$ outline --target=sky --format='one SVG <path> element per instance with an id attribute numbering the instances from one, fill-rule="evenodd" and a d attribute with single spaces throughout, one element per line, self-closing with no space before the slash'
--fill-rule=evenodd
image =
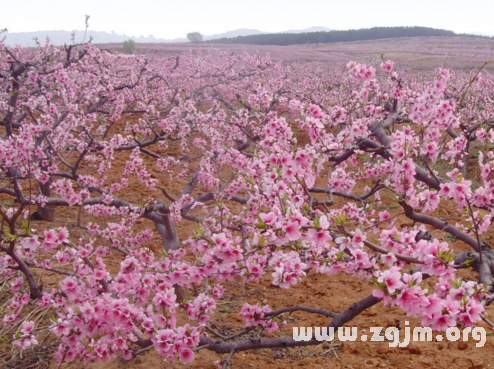
<path id="1" fill-rule="evenodd" d="M 494 0 L 276 0 L 60 0 L 0 0 L 0 29 L 7 28 L 9 32 L 24 32 L 54 30 L 84 30 L 85 15 L 90 15 L 89 29 L 93 31 L 103 31 L 137 37 L 151 35 L 163 39 L 185 38 L 188 32 L 199 32 L 204 35 L 211 35 L 242 28 L 256 29 L 267 32 L 279 32 L 287 30 L 302 29 L 317 26 L 341 30 L 367 28 L 379 26 L 423 26 L 450 30 L 460 33 L 477 33 L 494 35 Z"/>

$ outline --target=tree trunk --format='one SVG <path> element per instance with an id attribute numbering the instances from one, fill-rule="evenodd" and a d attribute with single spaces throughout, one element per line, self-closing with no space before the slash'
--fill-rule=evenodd
<path id="1" fill-rule="evenodd" d="M 32 219 L 36 220 L 40 220 L 52 222 L 55 218 L 55 206 L 38 206 L 36 212 L 32 214 Z M 50 184 L 51 186 L 51 179 L 44 184 L 40 184 L 38 192 L 40 195 L 50 197 L 51 193 Z"/>
<path id="2" fill-rule="evenodd" d="M 171 250 L 175 250 L 179 248 L 179 241 L 176 229 L 174 223 L 170 220 L 168 215 L 163 215 L 163 224 L 159 223 L 155 223 L 157 230 L 161 236 L 163 245 L 163 248 L 167 251 Z"/>

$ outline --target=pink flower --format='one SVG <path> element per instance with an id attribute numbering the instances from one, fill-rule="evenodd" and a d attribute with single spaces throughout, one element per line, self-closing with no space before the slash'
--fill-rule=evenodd
<path id="1" fill-rule="evenodd" d="M 403 284 L 401 281 L 401 274 L 398 267 L 392 267 L 391 269 L 384 271 L 378 279 L 379 284 L 380 283 L 384 283 L 387 289 L 389 294 L 391 294 L 395 293 L 395 291 L 403 286 Z"/>
<path id="2" fill-rule="evenodd" d="M 436 314 L 437 314 L 442 311 L 443 307 L 442 302 L 441 304 L 441 299 L 434 294 L 433 294 L 429 296 L 428 297 L 428 304 L 424 305 L 425 307 L 423 314 L 430 319 Z"/>
<path id="3" fill-rule="evenodd" d="M 34 237 L 28 237 L 23 239 L 22 242 L 22 246 L 32 252 L 36 252 L 37 251 L 39 246 L 40 246 L 40 242 L 37 240 L 37 236 L 32 236 Z"/>
<path id="4" fill-rule="evenodd" d="M 51 251 L 57 246 L 58 236 L 54 229 L 51 229 L 47 231 L 45 229 L 44 233 L 45 237 L 44 239 L 43 246 L 46 250 L 47 251 Z"/>
<path id="5" fill-rule="evenodd" d="M 181 350 L 178 351 L 178 352 L 180 360 L 182 364 L 186 364 L 194 360 L 194 355 L 193 351 L 188 348 Z"/>
<path id="6" fill-rule="evenodd" d="M 323 245 L 328 241 L 332 239 L 328 231 L 322 230 L 318 230 L 310 228 L 308 231 L 310 238 L 314 242 L 319 245 Z"/>
<path id="7" fill-rule="evenodd" d="M 458 314 L 460 310 L 460 302 L 454 299 L 449 295 L 448 295 L 443 303 L 444 303 L 445 308 L 449 314 L 454 315 Z"/>
<path id="8" fill-rule="evenodd" d="M 162 292 L 157 293 L 153 299 L 154 304 L 157 309 L 163 309 L 174 306 L 177 298 L 173 289 L 169 289 L 164 293 L 160 293 Z"/>
<path id="9" fill-rule="evenodd" d="M 392 267 L 397 260 L 397 259 L 394 254 L 390 253 L 383 255 L 381 257 L 382 262 L 389 267 Z"/>
<path id="10" fill-rule="evenodd" d="M 14 340 L 14 344 L 19 347 L 22 351 L 32 345 L 36 345 L 39 343 L 38 342 L 35 337 L 36 336 L 31 335 L 31 336 L 25 338 Z"/>
<path id="11" fill-rule="evenodd" d="M 395 63 L 394 62 L 390 60 L 386 60 L 386 61 L 380 64 L 380 66 L 383 70 L 387 72 L 391 72 Z"/>
<path id="12" fill-rule="evenodd" d="M 101 280 L 108 277 L 109 275 L 107 271 L 102 269 L 96 269 L 93 274 L 95 279 L 97 280 Z"/>
<path id="13" fill-rule="evenodd" d="M 313 117 L 317 119 L 321 119 L 325 116 L 324 115 L 321 109 L 318 105 L 311 104 L 308 109 L 308 110 Z"/>
<path id="14" fill-rule="evenodd" d="M 259 214 L 259 216 L 263 223 L 267 225 L 273 225 L 276 219 L 276 215 L 272 212 L 271 212 L 267 214 L 263 213 Z"/>
<path id="15" fill-rule="evenodd" d="M 286 235 L 289 241 L 295 241 L 300 239 L 301 238 L 301 234 L 298 229 L 298 224 L 294 222 L 286 222 L 282 229 L 282 230 L 286 232 Z"/>
<path id="16" fill-rule="evenodd" d="M 72 299 L 78 297 L 79 288 L 78 281 L 76 277 L 67 277 L 59 283 L 60 285 L 60 289 L 66 294 L 69 299 Z"/>
<path id="17" fill-rule="evenodd" d="M 465 309 L 468 316 L 471 322 L 475 322 L 481 319 L 480 314 L 480 313 L 484 312 L 484 308 L 481 304 L 474 300 L 470 299 L 467 304 Z"/>
<path id="18" fill-rule="evenodd" d="M 335 242 L 339 245 L 339 249 L 342 251 L 349 247 L 351 242 L 350 238 L 348 237 L 339 237 L 335 239 Z"/>
<path id="19" fill-rule="evenodd" d="M 59 228 L 57 238 L 59 243 L 64 243 L 68 242 L 69 233 L 66 228 Z"/>
<path id="20" fill-rule="evenodd" d="M 328 229 L 330 225 L 330 224 L 326 215 L 323 215 L 319 217 L 319 227 L 324 230 Z"/>
<path id="21" fill-rule="evenodd" d="M 216 256 L 221 259 L 225 263 L 229 263 L 237 261 L 241 259 L 242 258 L 242 254 L 240 249 L 235 247 L 231 245 L 226 245 L 215 250 L 215 256 Z"/>
<path id="22" fill-rule="evenodd" d="M 34 327 L 35 326 L 33 321 L 24 321 L 21 327 L 21 331 L 24 335 L 28 335 L 29 334 L 33 331 Z"/>
<path id="23" fill-rule="evenodd" d="M 362 243 L 366 240 L 366 237 L 359 228 L 357 228 L 354 233 L 354 235 L 352 239 L 352 245 L 355 247 L 362 247 Z"/>
<path id="24" fill-rule="evenodd" d="M 65 336 L 69 335 L 70 331 L 69 327 L 69 323 L 67 321 L 63 321 L 62 323 L 61 319 L 58 319 L 57 323 L 58 323 L 55 327 L 51 329 L 54 334 L 58 336 Z"/>
<path id="25" fill-rule="evenodd" d="M 372 291 L 372 295 L 377 298 L 381 299 L 385 297 L 386 296 L 385 292 L 381 289 L 375 289 Z"/>
<path id="26" fill-rule="evenodd" d="M 382 221 L 386 220 L 390 217 L 390 213 L 386 210 L 379 212 L 379 220 Z"/>
<path id="27" fill-rule="evenodd" d="M 425 317 L 422 320 L 422 325 L 425 326 L 431 326 L 433 330 L 441 331 L 445 331 L 449 328 L 451 327 L 455 327 L 457 325 L 455 320 L 451 318 L 450 314 L 446 314 L 437 313 L 432 316 L 432 319 Z"/>

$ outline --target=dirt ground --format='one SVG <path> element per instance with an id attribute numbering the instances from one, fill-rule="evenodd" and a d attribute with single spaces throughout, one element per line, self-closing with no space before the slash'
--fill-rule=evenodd
<path id="1" fill-rule="evenodd" d="M 325 342 L 318 346 L 288 349 L 264 349 L 238 353 L 233 356 L 231 368 L 266 368 L 279 369 L 303 367 L 311 369 L 328 368 L 434 368 L 445 369 L 468 368 L 473 369 L 494 368 L 494 337 L 488 336 L 485 346 L 477 349 L 475 340 L 451 342 L 437 340 L 435 332 L 433 342 L 413 342 L 402 348 L 389 347 L 389 342 L 364 342 L 358 338 L 356 342 Z M 372 290 L 372 283 L 363 283 L 343 273 L 330 277 L 312 273 L 304 281 L 286 290 L 271 285 L 269 277 L 264 278 L 260 284 L 248 286 L 237 280 L 225 284 L 226 292 L 223 298 L 219 301 L 217 311 L 211 319 L 217 330 L 224 333 L 234 333 L 243 328 L 241 317 L 237 314 L 244 302 L 254 303 L 258 301 L 268 304 L 274 309 L 294 305 L 303 305 L 339 312 L 346 309 L 354 302 L 369 295 Z M 363 57 L 364 53 L 375 59 L 380 47 L 387 52 L 386 58 L 424 66 L 443 66 L 441 61 L 443 57 L 451 58 L 450 62 L 465 67 L 476 65 L 494 50 L 494 40 L 473 41 L 461 38 L 462 44 L 456 39 L 450 40 L 443 54 L 428 57 L 426 51 L 440 44 L 435 38 L 426 38 L 421 42 L 407 39 L 384 42 L 353 43 L 321 46 L 305 46 L 293 47 L 295 57 L 306 52 L 308 58 L 325 53 L 336 61 L 349 61 L 353 52 L 355 58 Z M 363 334 L 370 335 L 369 327 L 397 327 L 401 329 L 400 340 L 403 340 L 403 330 L 407 320 L 412 328 L 420 325 L 420 321 L 409 318 L 400 310 L 379 303 L 348 323 L 349 327 L 358 327 L 359 337 Z M 59 366 L 51 357 L 58 343 L 52 338 L 48 337 L 33 350 L 26 351 L 22 357 L 17 356 L 2 368 L 26 368 L 72 369 L 83 368 L 82 364 L 66 364 Z M 184 365 L 165 362 L 151 350 L 130 361 L 115 360 L 104 363 L 91 363 L 84 367 L 88 369 L 123 369 L 180 368 Z M 293 326 L 325 326 L 331 321 L 327 318 L 296 311 L 288 320 L 288 324 L 273 334 L 291 337 Z M 193 368 L 217 368 L 213 363 L 221 357 L 204 349 L 196 354 L 196 360 L 186 367 Z M 52 227 L 74 225 L 77 218 L 77 209 L 59 209 Z M 150 45 L 165 53 L 182 52 L 187 45 Z M 281 50 L 277 47 L 256 47 L 261 52 L 270 51 L 274 60 L 291 52 L 287 49 Z M 146 196 L 139 183 L 131 183 L 128 192 L 128 196 Z M 182 238 L 191 232 L 191 223 L 182 223 L 177 227 Z M 125 157 L 123 153 L 113 169 L 115 177 L 119 175 L 119 164 L 123 165 Z M 162 184 L 178 191 L 180 184 L 164 179 Z M 155 250 L 161 249 L 161 242 L 156 236 L 149 246 Z M 472 272 L 462 271 L 464 277 L 475 279 L 476 275 Z M 143 220 L 139 227 L 153 227 L 151 222 Z M 478 56 L 473 57 L 471 51 L 480 48 Z M 43 224 L 35 222 L 32 227 L 42 229 Z M 465 249 L 457 242 L 454 246 L 458 251 Z M 115 259 L 112 263 L 115 268 L 119 268 L 119 261 Z M 489 315 L 494 315 L 494 309 L 491 305 L 488 309 Z M 408 222 L 404 219 L 399 219 L 397 224 Z M 155 176 L 161 180 L 160 173 L 156 172 Z M 142 50 L 148 46 L 136 45 Z M 71 228 L 71 232 L 77 232 L 77 228 Z M 486 332 L 491 330 L 485 325 Z"/>
<path id="2" fill-rule="evenodd" d="M 348 323 L 347 327 L 358 327 L 358 339 L 354 342 L 342 342 L 337 340 L 316 346 L 286 349 L 263 349 L 238 353 L 233 356 L 231 368 L 259 368 L 280 369 L 302 367 L 311 369 L 330 368 L 399 368 L 478 369 L 494 367 L 494 337 L 488 337 L 485 346 L 477 349 L 475 340 L 451 342 L 446 341 L 440 342 L 435 338 L 438 332 L 434 332 L 432 342 L 412 342 L 406 347 L 390 347 L 388 342 L 363 342 L 359 337 L 364 334 L 370 335 L 369 327 L 396 327 L 400 329 L 400 342 L 404 337 L 405 322 L 409 322 L 410 328 L 420 326 L 420 321 L 406 316 L 401 309 L 389 307 L 379 303 Z M 331 277 L 312 272 L 304 281 L 287 290 L 271 285 L 269 274 L 257 285 L 245 285 L 239 280 L 225 283 L 226 293 L 218 304 L 217 311 L 211 319 L 215 329 L 224 334 L 236 333 L 243 328 L 242 319 L 237 313 L 245 302 L 253 303 L 260 302 L 269 304 L 273 309 L 296 305 L 308 306 L 338 312 L 345 310 L 354 302 L 369 295 L 372 290 L 372 284 L 359 281 L 344 273 Z M 32 352 L 27 351 L 24 356 L 4 368 L 14 369 L 29 368 L 74 369 L 83 368 L 82 364 L 66 364 L 59 366 L 52 358 L 52 353 L 56 348 L 56 343 L 52 338 L 48 338 Z M 90 363 L 84 367 L 90 369 L 119 369 L 182 368 L 184 365 L 165 362 L 151 350 L 130 361 L 125 361 L 118 359 L 103 363 Z M 292 326 L 315 327 L 324 327 L 331 321 L 327 318 L 302 312 L 297 312 L 287 319 L 288 324 L 274 334 L 278 336 L 292 336 Z M 227 355 L 222 356 L 206 350 L 196 353 L 196 360 L 186 367 L 193 368 L 216 368 L 214 362 L 219 359 L 225 359 Z M 63 209 L 58 212 L 54 226 L 75 223 L 77 213 L 68 209 Z M 191 229 L 191 224 L 179 224 L 179 232 L 185 236 Z M 157 236 L 152 242 L 151 247 L 157 250 L 162 246 Z M 463 270 L 462 277 L 476 279 L 475 273 Z M 140 188 L 137 183 L 130 186 L 129 193 L 138 192 Z M 459 251 L 467 249 L 457 242 L 454 246 Z M 153 226 L 148 222 L 143 220 L 142 227 Z M 115 268 L 119 268 L 119 261 L 114 259 L 113 264 Z M 488 309 L 489 316 L 494 314 L 494 307 Z M 406 219 L 400 218 L 397 223 L 407 223 Z M 486 332 L 491 330 L 484 325 Z"/>
<path id="3" fill-rule="evenodd" d="M 413 70 L 427 70 L 440 67 L 463 69 L 479 68 L 486 62 L 494 59 L 494 39 L 466 37 L 410 37 L 404 38 L 334 43 L 330 44 L 278 46 L 254 45 L 229 45 L 209 43 L 204 43 L 193 45 L 187 43 L 165 44 L 136 44 L 137 52 L 158 57 L 169 56 L 176 56 L 191 49 L 195 52 L 205 52 L 210 48 L 215 48 L 222 51 L 232 51 L 239 53 L 245 51 L 252 55 L 257 53 L 263 56 L 269 53 L 271 60 L 288 62 L 297 61 L 314 61 L 332 63 L 346 63 L 351 60 L 369 63 L 380 63 L 382 53 L 384 58 L 397 62 L 397 67 Z M 101 44 L 100 47 L 122 52 L 122 44 Z M 490 62 L 485 68 L 494 72 L 494 63 Z"/>

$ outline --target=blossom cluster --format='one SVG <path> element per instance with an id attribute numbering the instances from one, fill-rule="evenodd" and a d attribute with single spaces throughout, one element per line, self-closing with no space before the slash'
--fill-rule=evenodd
<path id="1" fill-rule="evenodd" d="M 61 342 L 55 356 L 59 362 L 105 361 L 120 356 L 127 359 L 151 347 L 166 360 L 190 363 L 197 350 L 212 348 L 217 300 L 228 298 L 227 283 L 239 279 L 245 284 L 269 283 L 285 292 L 316 272 L 328 279 L 345 272 L 363 285 L 371 281 L 374 298 L 397 307 L 439 331 L 458 325 L 474 326 L 482 317 L 492 293 L 491 258 L 482 259 L 492 227 L 494 188 L 494 132 L 492 128 L 494 81 L 488 73 L 466 74 L 441 68 L 421 78 L 400 69 L 390 60 L 383 61 L 379 74 L 374 66 L 351 61 L 346 72 L 316 63 L 274 64 L 269 58 L 211 50 L 203 55 L 189 52 L 176 58 L 150 58 L 112 53 L 89 44 L 60 49 L 47 45 L 36 50 L 9 48 L 0 43 L 0 75 L 8 77 L 0 79 L 0 121 L 5 132 L 0 140 L 0 213 L 2 232 L 0 247 L 0 281 L 9 292 L 3 322 L 10 341 L 20 350 L 38 344 L 38 335 L 46 327 Z M 238 312 L 245 323 L 243 329 L 273 332 L 285 321 L 267 305 L 245 303 Z M 61 217 L 60 207 L 65 207 L 65 227 L 36 221 L 47 213 Z M 466 254 L 458 254 L 452 238 L 473 249 L 461 266 L 455 262 Z M 480 276 L 479 281 L 459 277 L 458 267 L 472 267 Z M 31 304 L 50 320 L 39 323 L 28 314 Z"/>

